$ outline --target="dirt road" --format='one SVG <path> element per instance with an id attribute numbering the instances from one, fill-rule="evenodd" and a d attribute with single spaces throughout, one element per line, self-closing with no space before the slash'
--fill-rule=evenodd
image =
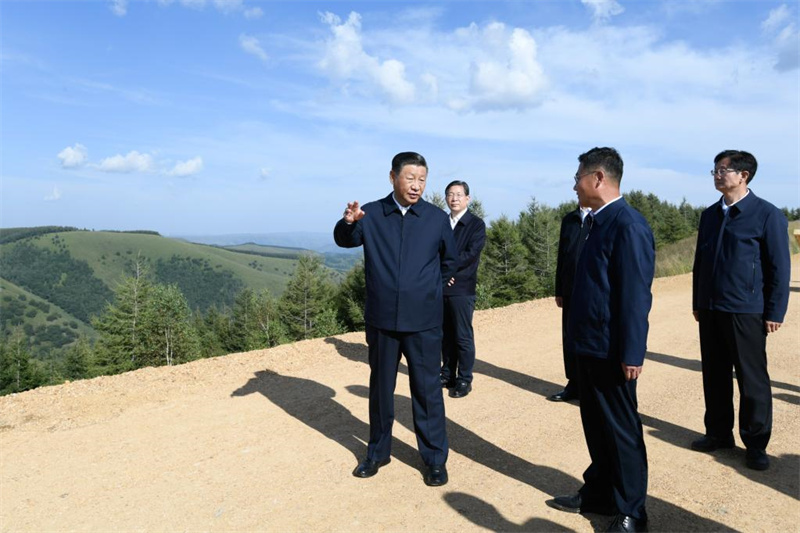
<path id="1" fill-rule="evenodd" d="M 578 489 L 588 459 L 577 406 L 544 400 L 563 385 L 559 312 L 551 298 L 475 313 L 478 358 L 473 393 L 462 399 L 446 399 L 450 445 L 450 483 L 437 489 L 424 486 L 412 427 L 407 376 L 399 376 L 393 462 L 367 481 L 349 474 L 366 451 L 368 370 L 364 334 L 356 333 L 201 361 L 176 367 L 151 369 L 37 390 L 0 399 L 0 531 L 455 531 L 591 531 L 606 526 L 607 517 L 563 514 L 544 505 L 546 498 Z M 794 261 L 789 315 L 783 328 L 769 338 L 768 350 L 774 400 L 774 433 L 768 450 L 773 467 L 764 473 L 746 470 L 742 446 L 710 455 L 690 451 L 687 445 L 703 433 L 703 406 L 697 329 L 690 312 L 690 277 L 684 276 L 655 280 L 648 359 L 638 389 L 650 467 L 648 510 L 652 531 L 800 531 L 800 262 Z"/>

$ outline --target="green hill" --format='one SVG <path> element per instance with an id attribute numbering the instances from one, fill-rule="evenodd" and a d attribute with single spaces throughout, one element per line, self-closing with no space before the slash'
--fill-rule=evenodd
<path id="1" fill-rule="evenodd" d="M 81 335 L 91 339 L 95 336 L 94 330 L 85 323 L 59 307 L 40 298 L 6 280 L 0 278 L 0 335 L 11 336 L 14 328 L 20 328 L 29 340 L 32 351 L 36 356 L 43 356 L 52 349 L 59 349 L 72 343 Z"/>
<path id="2" fill-rule="evenodd" d="M 231 306 L 238 292 L 247 287 L 257 292 L 267 288 L 275 297 L 282 293 L 295 267 L 300 251 L 295 251 L 294 255 L 278 257 L 239 252 L 222 248 L 196 244 L 144 232 L 129 233 L 83 230 L 38 234 L 0 245 L 0 277 L 61 308 L 88 324 L 113 297 L 113 291 L 123 277 L 133 275 L 137 267 L 144 268 L 155 282 L 163 284 L 177 284 L 193 309 L 205 310 L 212 306 Z"/>

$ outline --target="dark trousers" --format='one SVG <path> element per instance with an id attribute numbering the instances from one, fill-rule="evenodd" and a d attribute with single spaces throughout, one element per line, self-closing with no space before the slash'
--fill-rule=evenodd
<path id="1" fill-rule="evenodd" d="M 569 306 L 564 298 L 562 309 L 562 339 L 563 355 L 565 374 L 568 381 L 565 390 L 571 393 L 579 394 L 579 380 L 578 359 L 577 355 L 571 352 L 566 349 L 566 329 L 568 320 Z"/>
<path id="2" fill-rule="evenodd" d="M 475 353 L 474 332 L 472 323 L 476 297 L 468 295 L 444 296 L 444 312 L 441 375 L 447 380 L 456 379 L 471 382 L 473 378 L 472 372 L 475 361 Z"/>
<path id="3" fill-rule="evenodd" d="M 703 382 L 706 410 L 704 419 L 707 435 L 720 438 L 727 438 L 733 434 L 734 418 L 732 368 L 735 368 L 740 395 L 739 430 L 742 441 L 747 448 L 765 450 L 771 437 L 772 419 L 772 400 L 770 378 L 767 370 L 766 343 L 767 336 L 762 314 L 740 314 L 717 311 L 701 310 L 699 314 L 699 324 Z"/>
<path id="4" fill-rule="evenodd" d="M 405 355 L 408 367 L 414 427 L 419 451 L 426 465 L 445 465 L 448 454 L 448 442 L 446 434 L 444 404 L 439 375 L 442 334 L 442 328 L 438 327 L 418 332 L 400 332 L 383 330 L 367 325 L 366 330 L 370 369 L 369 406 L 370 433 L 367 454 L 368 459 L 379 461 L 387 460 L 391 453 L 392 427 L 394 420 L 394 393 L 401 354 Z"/>
<path id="5" fill-rule="evenodd" d="M 614 507 L 621 513 L 640 519 L 647 519 L 645 505 L 648 475 L 647 456 L 643 437 L 641 420 L 637 411 L 636 380 L 626 382 L 619 361 L 580 356 L 579 364 L 580 378 L 580 409 L 583 428 L 592 463 L 584 473 L 584 485 L 579 491 L 584 501 L 591 505 Z"/>

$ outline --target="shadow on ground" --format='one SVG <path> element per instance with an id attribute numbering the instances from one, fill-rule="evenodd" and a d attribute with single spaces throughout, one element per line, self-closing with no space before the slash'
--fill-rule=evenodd
<path id="1" fill-rule="evenodd" d="M 269 371 L 260 371 L 243 386 L 232 393 L 231 397 L 240 397 L 256 393 L 260 394 L 292 416 L 350 451 L 355 456 L 353 467 L 366 456 L 366 446 L 363 442 L 369 437 L 369 425 L 356 417 L 346 408 L 334 400 L 335 391 L 331 388 L 311 380 L 289 376 L 285 376 Z M 422 463 L 416 450 L 395 437 L 392 442 L 392 454 L 394 458 L 414 468 L 421 469 Z"/>

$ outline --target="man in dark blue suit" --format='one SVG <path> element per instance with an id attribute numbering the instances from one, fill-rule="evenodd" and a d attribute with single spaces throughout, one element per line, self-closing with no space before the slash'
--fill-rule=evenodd
<path id="1" fill-rule="evenodd" d="M 460 398 L 469 394 L 472 389 L 473 369 L 475 358 L 474 332 L 472 322 L 476 299 L 476 288 L 480 254 L 485 244 L 486 234 L 485 224 L 483 220 L 469 211 L 468 207 L 471 200 L 468 183 L 456 179 L 445 188 L 445 199 L 450 210 L 450 221 L 459 255 L 458 269 L 454 277 L 454 283 L 444 287 L 444 312 L 441 381 L 443 387 L 450 389 L 450 397 Z"/>
<path id="2" fill-rule="evenodd" d="M 711 171 L 716 188 L 723 197 L 701 214 L 693 272 L 693 311 L 699 327 L 705 405 L 705 436 L 691 443 L 692 449 L 703 452 L 734 447 L 733 429 L 734 419 L 732 373 L 735 367 L 740 393 L 739 432 L 746 449 L 746 467 L 764 471 L 770 466 L 766 448 L 771 436 L 772 418 L 772 401 L 770 379 L 767 369 L 766 342 L 767 334 L 779 330 L 788 306 L 791 263 L 788 240 L 788 222 L 779 209 L 757 196 L 747 187 L 757 171 L 757 161 L 751 153 L 728 149 L 714 157 L 715 168 Z"/>
<path id="3" fill-rule="evenodd" d="M 647 516 L 645 508 L 647 485 L 647 459 L 636 395 L 637 380 L 642 371 L 649 325 L 648 316 L 652 301 L 651 287 L 654 274 L 655 247 L 652 233 L 645 219 L 620 196 L 620 182 L 623 172 L 623 161 L 614 148 L 595 148 L 579 156 L 580 165 L 574 178 L 579 204 L 590 208 L 588 235 L 578 251 L 578 260 L 567 326 L 567 349 L 578 355 L 580 379 L 580 413 L 592 464 L 584 473 L 584 484 L 576 495 L 557 497 L 546 504 L 567 512 L 593 512 L 615 516 L 607 531 L 647 531 Z"/>
<path id="4" fill-rule="evenodd" d="M 446 213 L 422 199 L 428 172 L 427 163 L 421 155 L 413 152 L 404 152 L 394 156 L 389 176 L 394 191 L 386 197 L 362 206 L 357 202 L 350 202 L 334 230 L 334 240 L 341 247 L 364 246 L 366 292 L 365 317 L 370 369 L 369 402 L 370 434 L 366 458 L 353 471 L 353 476 L 365 478 L 375 475 L 379 468 L 390 461 L 396 378 L 401 355 L 405 355 L 409 374 L 414 424 L 418 447 L 426 468 L 424 478 L 426 485 L 439 486 L 448 482 L 448 475 L 445 464 L 448 456 L 444 403 L 440 381 L 440 364 L 443 312 L 442 288 L 455 274 L 457 259 L 456 247 Z"/>
<path id="5" fill-rule="evenodd" d="M 579 245 L 583 243 L 588 232 L 589 224 L 585 221 L 591 209 L 583 207 L 579 208 L 566 214 L 562 219 L 560 231 L 555 281 L 555 301 L 557 306 L 562 309 L 562 346 L 565 371 L 567 383 L 564 389 L 548 397 L 548 400 L 555 402 L 577 400 L 579 395 L 578 357 L 567 349 L 566 334 L 567 324 L 578 257 Z"/>

